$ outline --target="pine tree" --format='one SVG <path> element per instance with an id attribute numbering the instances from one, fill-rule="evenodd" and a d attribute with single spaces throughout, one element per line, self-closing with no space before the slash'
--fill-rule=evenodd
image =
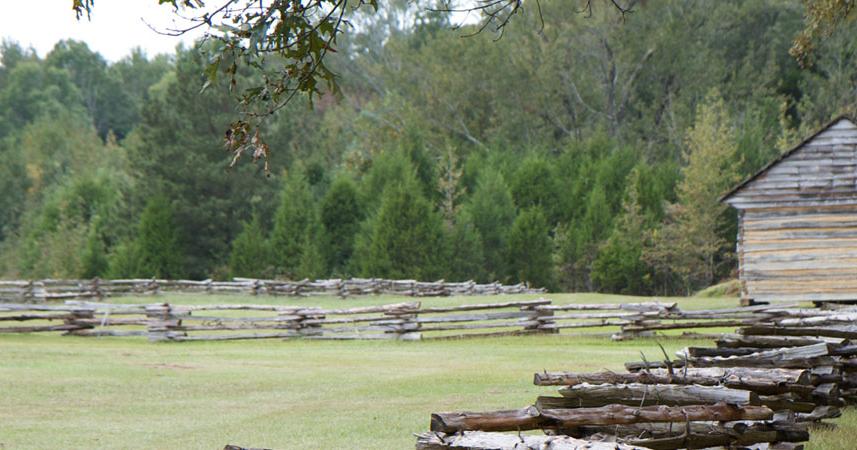
<path id="1" fill-rule="evenodd" d="M 456 218 L 455 222 L 449 230 L 447 240 L 448 279 L 457 281 L 474 280 L 484 280 L 485 262 L 482 241 L 480 234 L 467 211 L 461 211 Z"/>
<path id="2" fill-rule="evenodd" d="M 508 272 L 506 265 L 507 240 L 509 231 L 515 219 L 515 206 L 509 189 L 501 173 L 492 169 L 486 169 L 479 176 L 476 187 L 465 207 L 482 239 L 485 262 L 486 281 L 501 280 Z"/>
<path id="3" fill-rule="evenodd" d="M 81 255 L 81 276 L 85 278 L 92 278 L 104 275 L 108 267 L 108 263 L 104 241 L 100 229 L 100 220 L 97 215 L 91 220 L 84 248 Z"/>
<path id="4" fill-rule="evenodd" d="M 361 244 L 365 247 L 359 254 L 361 258 L 360 265 L 364 276 L 395 278 L 410 278 L 427 280 L 439 278 L 445 272 L 443 230 L 440 216 L 434 211 L 431 204 L 424 198 L 417 182 L 412 178 L 408 178 L 404 183 L 388 186 L 381 199 L 381 203 L 376 215 L 371 218 L 367 228 L 368 236 Z"/>
<path id="5" fill-rule="evenodd" d="M 327 264 L 332 273 L 339 274 L 345 272 L 353 253 L 355 236 L 360 228 L 360 223 L 363 217 L 363 212 L 360 204 L 357 190 L 353 181 L 348 176 L 341 176 L 336 178 L 321 202 L 320 218 L 324 236 L 324 253 Z"/>
<path id="6" fill-rule="evenodd" d="M 623 211 L 606 242 L 600 246 L 597 256 L 593 263 L 591 277 L 593 284 L 597 290 L 626 294 L 639 294 L 648 293 L 649 285 L 651 279 L 647 266 L 642 259 L 643 247 L 647 223 L 640 204 L 639 193 L 639 181 L 641 177 L 639 169 L 634 169 L 629 176 L 627 181 L 625 198 L 623 202 Z"/>
<path id="7" fill-rule="evenodd" d="M 321 225 L 317 219 L 313 218 L 306 231 L 301 248 L 301 257 L 297 272 L 299 278 L 317 279 L 322 277 L 328 273 L 326 268 L 325 259 L 322 251 L 323 233 Z"/>
<path id="8" fill-rule="evenodd" d="M 520 208 L 527 208 L 538 205 L 544 211 L 549 222 L 554 223 L 558 220 L 560 211 L 558 209 L 560 203 L 559 187 L 553 167 L 546 159 L 536 156 L 531 156 L 524 160 L 514 174 L 510 183 L 510 190 L 513 196 L 515 204 Z"/>
<path id="9" fill-rule="evenodd" d="M 606 194 L 600 185 L 596 185 L 586 196 L 585 209 L 583 216 L 558 230 L 557 237 L 559 268 L 563 278 L 563 284 L 574 290 L 592 290 L 591 275 L 592 263 L 596 256 L 600 244 L 609 232 L 612 218 Z"/>
<path id="10" fill-rule="evenodd" d="M 140 266 L 140 253 L 137 249 L 137 240 L 129 240 L 120 243 L 114 246 L 108 258 L 108 266 L 106 274 L 106 278 L 122 278 L 142 276 L 152 276 L 141 273 Z"/>
<path id="11" fill-rule="evenodd" d="M 288 277 L 295 277 L 301 258 L 301 251 L 305 235 L 314 213 L 314 205 L 306 176 L 301 168 L 297 168 L 287 176 L 281 195 L 280 203 L 274 215 L 274 223 L 270 240 L 273 264 L 278 274 L 282 274 Z"/>
<path id="12" fill-rule="evenodd" d="M 249 222 L 244 222 L 241 231 L 232 242 L 232 247 L 229 259 L 229 273 L 234 277 L 263 278 L 269 276 L 271 259 L 269 242 L 265 237 L 265 232 L 258 213 L 254 213 Z"/>
<path id="13" fill-rule="evenodd" d="M 136 240 L 136 249 L 139 253 L 139 273 L 144 276 L 150 276 L 162 278 L 180 278 L 185 272 L 183 265 L 183 254 L 179 232 L 174 219 L 171 206 L 167 198 L 163 196 L 155 196 L 149 200 L 141 215 Z"/>
<path id="14" fill-rule="evenodd" d="M 546 218 L 540 207 L 536 206 L 523 210 L 516 219 L 509 234 L 508 261 L 509 272 L 514 280 L 526 282 L 533 286 L 553 288 L 555 279 L 552 258 L 552 243 L 549 235 L 550 231 Z"/>

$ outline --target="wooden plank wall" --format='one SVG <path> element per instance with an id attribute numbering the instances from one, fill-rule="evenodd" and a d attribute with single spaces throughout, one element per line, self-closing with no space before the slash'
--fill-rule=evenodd
<path id="1" fill-rule="evenodd" d="M 745 296 L 757 301 L 836 300 L 857 300 L 857 205 L 841 206 L 747 210 L 743 212 L 741 240 L 739 247 L 740 274 Z"/>

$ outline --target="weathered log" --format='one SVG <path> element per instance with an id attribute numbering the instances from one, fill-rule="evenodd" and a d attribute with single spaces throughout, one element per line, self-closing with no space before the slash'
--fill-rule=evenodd
<path id="1" fill-rule="evenodd" d="M 274 333 L 231 334 L 215 335 L 183 336 L 175 336 L 170 338 L 170 340 L 179 341 L 213 341 L 236 340 L 263 339 L 290 338 L 303 336 L 301 334 L 293 331 L 288 332 Z"/>
<path id="2" fill-rule="evenodd" d="M 653 302 L 642 302 L 640 303 L 612 304 L 577 304 L 553 305 L 540 307 L 539 309 L 543 309 L 556 311 L 565 310 L 611 310 L 634 311 L 663 311 L 674 310 L 678 304 L 674 302 L 667 303 Z"/>
<path id="3" fill-rule="evenodd" d="M 767 350 L 742 356 L 720 357 L 709 357 L 689 358 L 689 364 L 695 367 L 761 367 L 784 368 L 806 368 L 821 365 L 829 365 L 835 362 L 829 355 L 828 343 L 820 343 L 807 346 L 797 347 L 790 347 L 774 350 Z M 683 350 L 678 353 L 687 355 L 687 350 Z"/>
<path id="4" fill-rule="evenodd" d="M 493 337 L 508 336 L 514 336 L 534 334 L 541 334 L 545 331 L 538 329 L 524 329 L 522 330 L 516 330 L 478 333 L 463 333 L 452 335 L 428 336 L 423 336 L 422 340 L 454 340 L 468 338 Z"/>
<path id="5" fill-rule="evenodd" d="M 637 372 L 646 369 L 668 369 L 670 365 L 673 368 L 681 368 L 685 366 L 685 362 L 682 360 L 673 360 L 669 365 L 664 361 L 642 361 L 626 362 L 624 365 L 627 371 L 632 372 Z"/>
<path id="6" fill-rule="evenodd" d="M 537 429 L 550 424 L 550 420 L 543 416 L 536 407 L 531 406 L 522 409 L 481 412 L 465 412 L 435 413 L 431 414 L 430 430 L 435 432 L 452 433 L 463 431 L 513 431 Z"/>
<path id="7" fill-rule="evenodd" d="M 631 373 L 617 373 L 608 371 L 593 373 L 545 372 L 534 374 L 534 384 L 545 386 L 571 386 L 584 383 L 596 384 L 607 383 L 623 384 L 628 383 L 661 384 L 697 384 L 705 386 L 714 386 L 721 385 L 735 389 L 745 389 L 761 394 L 777 394 L 795 391 L 808 394 L 813 389 L 810 385 L 810 371 L 797 369 L 720 368 L 683 368 L 674 370 L 672 374 L 667 369 L 654 369 Z"/>
<path id="8" fill-rule="evenodd" d="M 597 385 L 581 384 L 560 389 L 560 394 L 570 401 L 566 407 L 590 407 L 608 404 L 639 405 L 669 405 L 673 406 L 706 404 L 722 402 L 731 404 L 750 405 L 761 405 L 758 394 L 745 390 L 732 389 L 720 386 L 681 385 L 665 384 L 646 384 L 634 383 L 621 385 L 611 384 L 601 384 Z"/>
<path id="9" fill-rule="evenodd" d="M 737 320 L 719 320 L 703 321 L 669 322 L 661 322 L 647 321 L 629 325 L 623 327 L 622 331 L 650 331 L 678 329 L 697 328 L 709 328 L 732 327 L 744 326 L 757 323 L 756 319 L 739 319 Z"/>
<path id="10" fill-rule="evenodd" d="M 21 314 L 17 315 L 0 316 L 0 321 L 20 321 L 43 320 L 51 321 L 54 320 L 64 320 L 73 317 L 69 314 Z"/>
<path id="11" fill-rule="evenodd" d="M 768 368 L 764 369 L 748 367 L 713 367 L 711 368 L 684 368 L 674 371 L 675 377 L 686 378 L 696 384 L 706 384 L 701 381 L 708 379 L 716 379 L 722 383 L 737 386 L 751 386 L 765 384 L 789 384 L 808 385 L 811 380 L 809 371 L 802 369 L 790 369 Z M 654 369 L 649 372 L 657 376 L 667 376 L 669 372 L 665 369 Z"/>
<path id="12" fill-rule="evenodd" d="M 597 408 L 551 409 L 539 410 L 533 406 L 522 409 L 486 412 L 435 413 L 431 415 L 431 431 L 451 433 L 462 431 L 517 431 L 551 427 L 570 428 L 585 425 L 610 425 L 649 422 L 722 421 L 747 420 L 767 420 L 773 418 L 773 411 L 764 406 L 739 406 L 722 403 L 710 405 L 629 407 L 624 405 L 609 405 Z"/>
<path id="13" fill-rule="evenodd" d="M 812 317 L 786 318 L 775 320 L 772 322 L 778 326 L 787 327 L 808 327 L 832 325 L 850 324 L 857 321 L 857 313 L 843 313 L 841 314 L 824 315 Z"/>
<path id="14" fill-rule="evenodd" d="M 471 450 L 496 450 L 500 449 L 539 450 L 647 450 L 646 448 L 613 442 L 605 442 L 581 440 L 566 436 L 544 436 L 522 435 L 474 431 L 468 431 L 460 434 L 430 433 L 422 433 L 417 435 L 416 450 L 444 450 L 448 449 Z"/>
<path id="15" fill-rule="evenodd" d="M 671 450 L 684 448 L 691 449 L 701 449 L 715 447 L 723 447 L 752 446 L 753 444 L 779 442 L 801 442 L 809 440 L 809 432 L 805 429 L 777 429 L 773 426 L 765 423 L 754 423 L 750 424 L 738 423 L 728 426 L 690 423 L 683 426 L 674 426 L 675 431 L 666 436 L 659 435 L 646 438 L 635 437 L 627 437 L 622 441 L 628 444 L 642 446 L 656 450 Z"/>
<path id="16" fill-rule="evenodd" d="M 771 349 L 787 347 L 797 347 L 811 345 L 825 342 L 830 343 L 841 343 L 843 339 L 839 338 L 826 339 L 822 338 L 810 338 L 790 336 L 767 336 L 745 335 L 725 335 L 716 341 L 718 347 L 736 348 L 741 347 L 767 348 Z"/>
<path id="17" fill-rule="evenodd" d="M 36 326 L 24 327 L 0 327 L 0 334 L 5 333 L 25 333 L 42 332 L 67 331 L 81 329 L 82 327 L 78 325 L 66 324 L 61 325 Z"/>
<path id="18" fill-rule="evenodd" d="M 762 431 L 773 431 L 779 434 L 776 440 L 781 441 L 805 441 L 808 434 L 808 425 L 804 423 L 797 423 L 793 421 L 795 415 L 791 414 L 788 420 L 782 421 L 749 421 L 715 422 L 659 423 L 642 423 L 622 425 L 588 425 L 570 429 L 560 429 L 556 432 L 570 435 L 574 437 L 586 437 L 594 434 L 611 435 L 621 438 L 628 439 L 635 437 L 660 438 L 669 437 L 688 432 L 692 434 L 737 434 Z"/>
<path id="19" fill-rule="evenodd" d="M 857 339 L 857 325 L 820 326 L 808 327 L 784 327 L 772 325 L 750 325 L 737 330 L 740 334 L 747 335 L 791 336 L 821 336 L 851 339 Z"/>
<path id="20" fill-rule="evenodd" d="M 631 323 L 631 322 L 624 320 L 610 320 L 606 319 L 593 321 L 567 323 L 555 323 L 554 318 L 551 318 L 550 323 L 545 323 L 542 327 L 543 329 L 554 330 L 588 328 L 609 327 L 622 326 Z"/>
<path id="21" fill-rule="evenodd" d="M 433 317 L 419 317 L 413 320 L 418 323 L 442 323 L 463 322 L 484 321 L 508 319 L 527 318 L 532 318 L 536 317 L 534 312 L 528 311 L 516 311 L 514 312 L 482 313 L 480 314 L 467 314 Z"/>
<path id="22" fill-rule="evenodd" d="M 487 329 L 516 327 L 532 327 L 540 324 L 539 322 L 534 320 L 526 321 L 516 320 L 518 321 L 502 321 L 483 323 L 450 324 L 437 326 L 421 326 L 420 330 L 424 332 L 439 331 L 464 330 L 475 329 Z"/>
<path id="23" fill-rule="evenodd" d="M 836 418 L 841 416 L 841 410 L 835 406 L 817 406 L 812 412 L 807 414 L 801 413 L 797 413 L 794 415 L 796 422 L 814 422 L 831 418 Z"/>
<path id="24" fill-rule="evenodd" d="M 597 425 L 626 424 L 646 422 L 723 421 L 750 420 L 767 420 L 773 418 L 773 410 L 763 406 L 738 406 L 725 403 L 717 403 L 712 405 L 664 406 L 630 407 L 622 405 L 609 405 L 597 408 L 557 409 L 541 411 L 541 415 L 553 422 L 557 427 L 566 428 L 584 425 Z"/>
<path id="25" fill-rule="evenodd" d="M 142 336 L 146 336 L 148 332 L 144 330 L 116 330 L 94 329 L 83 329 L 79 330 L 71 330 L 65 333 L 66 335 L 90 337 L 97 337 L 104 336 L 119 337 Z"/>
<path id="26" fill-rule="evenodd" d="M 717 347 L 713 348 L 709 347 L 689 347 L 685 349 L 687 351 L 687 355 L 694 358 L 701 357 L 718 357 L 743 356 L 759 352 L 760 348 L 746 347 L 736 347 L 732 348 L 728 347 Z"/>
<path id="27" fill-rule="evenodd" d="M 805 413 L 812 412 L 815 407 L 817 406 L 816 403 L 802 400 L 805 397 L 792 393 L 784 393 L 786 394 L 766 395 L 760 396 L 761 404 L 770 408 L 775 411 L 788 410 Z"/>
<path id="28" fill-rule="evenodd" d="M 822 405 L 827 405 L 840 406 L 841 399 L 840 398 L 840 392 L 837 383 L 824 383 L 817 386 L 815 390 L 812 393 L 812 398 L 818 403 Z"/>
<path id="29" fill-rule="evenodd" d="M 552 300 L 546 299 L 536 299 L 538 300 L 509 302 L 485 304 L 474 304 L 446 307 L 429 307 L 420 309 L 420 313 L 438 313 L 462 311 L 468 311 L 490 309 L 495 309 L 515 307 L 524 307 L 537 309 L 541 306 L 550 304 Z"/>

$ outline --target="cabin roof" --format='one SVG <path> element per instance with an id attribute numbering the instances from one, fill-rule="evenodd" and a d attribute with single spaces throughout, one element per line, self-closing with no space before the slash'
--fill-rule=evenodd
<path id="1" fill-rule="evenodd" d="M 745 179 L 726 193 L 721 196 L 719 202 L 725 202 L 734 195 L 740 192 L 752 182 L 769 171 L 772 168 L 788 158 L 802 148 L 808 143 L 814 139 L 820 134 L 826 131 L 841 121 L 846 120 L 856 125 L 855 120 L 847 115 L 840 115 L 835 118 L 793 147 L 776 158 L 754 174 Z"/>

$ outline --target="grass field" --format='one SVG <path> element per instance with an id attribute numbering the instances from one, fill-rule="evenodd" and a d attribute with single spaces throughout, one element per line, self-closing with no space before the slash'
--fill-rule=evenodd
<path id="1" fill-rule="evenodd" d="M 273 341 L 201 342 L 152 344 L 137 338 L 76 338 L 53 335 L 1 335 L 0 340 L 0 449 L 102 448 L 141 449 L 199 448 L 220 450 L 226 443 L 279 449 L 304 448 L 413 449 L 412 433 L 427 430 L 430 412 L 446 410 L 480 410 L 530 405 L 537 395 L 555 390 L 532 386 L 532 373 L 543 369 L 585 371 L 622 368 L 622 362 L 639 359 L 641 350 L 654 360 L 661 353 L 653 339 L 616 343 L 604 337 L 580 335 L 529 336 L 428 342 L 383 342 Z M 836 431 L 814 431 L 811 449 L 852 449 L 857 447 L 857 414 L 847 411 Z M 385 303 L 404 300 L 390 297 L 350 299 L 274 299 L 259 296 L 252 303 L 272 302 L 341 307 Z M 641 299 L 586 294 L 549 296 L 556 302 L 633 302 Z M 250 302 L 246 297 L 166 296 L 157 299 L 178 303 Z M 735 305 L 734 299 L 677 299 L 683 309 Z M 423 303 L 444 304 L 501 301 L 496 297 L 424 299 Z M 670 338 L 658 340 L 671 352 L 687 345 L 705 345 L 700 342 Z M 127 303 L 152 302 L 152 298 L 122 300 Z"/>

